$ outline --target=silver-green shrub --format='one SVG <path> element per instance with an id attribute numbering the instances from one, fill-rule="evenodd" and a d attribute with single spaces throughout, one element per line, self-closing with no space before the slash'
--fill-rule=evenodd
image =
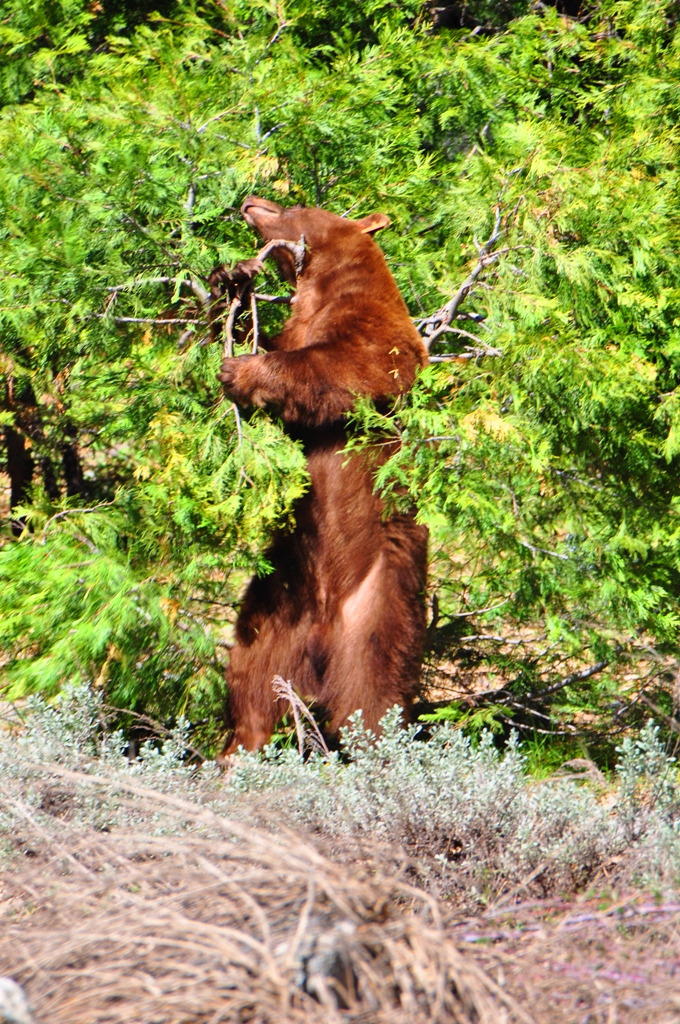
<path id="1" fill-rule="evenodd" d="M 180 718 L 175 728 L 161 743 L 150 740 L 141 746 L 138 757 L 130 760 L 125 753 L 127 742 L 121 730 L 109 730 L 103 695 L 84 684 L 66 686 L 51 702 L 37 696 L 29 698 L 21 712 L 23 727 L 13 733 L 0 731 L 0 837 L 19 835 L 29 816 L 33 818 L 57 800 L 57 814 L 62 817 L 64 834 L 77 832 L 84 826 L 106 831 L 119 827 L 144 827 L 151 833 L 182 831 L 185 826 L 181 821 L 171 820 L 161 804 L 152 815 L 134 804 L 122 783 L 134 783 L 158 792 L 172 791 L 184 798 L 209 798 L 217 784 L 215 764 L 206 764 L 199 770 L 186 764 L 189 723 Z M 84 776 L 101 777 L 107 784 L 101 788 L 92 786 Z"/>
<path id="2" fill-rule="evenodd" d="M 480 899 L 530 882 L 536 890 L 572 889 L 588 883 L 601 865 L 617 863 L 617 876 L 630 882 L 674 883 L 680 875 L 680 791 L 675 760 L 668 756 L 652 722 L 636 737 L 623 740 L 617 772 L 610 786 L 557 777 L 539 782 L 527 774 L 523 753 L 515 735 L 500 752 L 487 732 L 475 744 L 451 723 L 441 723 L 424 739 L 419 726 L 401 727 L 401 710 L 395 707 L 384 717 L 382 734 L 377 740 L 365 727 L 358 712 L 342 734 L 342 752 L 325 756 L 314 750 L 305 761 L 295 749 L 266 748 L 262 753 L 237 755 L 225 777 L 209 762 L 198 769 L 185 762 L 189 725 L 183 720 L 162 744 L 147 742 L 133 761 L 125 757 L 122 733 L 107 731 L 102 698 L 84 686 L 67 689 L 51 704 L 37 697 L 28 706 L 24 730 L 17 736 L 0 733 L 0 832 L 22 827 L 17 800 L 40 814 L 45 790 L 58 776 L 58 767 L 107 778 L 108 789 L 86 786 L 76 780 L 70 783 L 74 820 L 107 829 L 142 823 L 122 782 L 138 784 L 208 805 L 222 815 L 251 819 L 255 808 L 278 815 L 284 823 L 332 837 L 395 844 L 405 849 L 419 878 L 431 877 L 446 889 L 462 889 Z M 161 807 L 145 826 L 156 832 L 183 831 L 184 825 Z"/>
<path id="3" fill-rule="evenodd" d="M 615 802 L 604 802 L 592 785 L 556 778 L 539 782 L 526 775 L 524 757 L 514 734 L 502 754 L 494 745 L 491 733 L 483 733 L 477 745 L 448 722 L 434 728 L 427 742 L 419 737 L 420 727 L 401 728 L 401 709 L 393 708 L 383 720 L 383 733 L 377 741 L 364 727 L 359 713 L 343 733 L 344 760 L 334 753 L 328 760 L 315 753 L 304 763 L 297 751 L 269 748 L 262 754 L 244 754 L 237 759 L 228 783 L 239 792 L 268 791 L 289 821 L 332 834 L 358 835 L 403 844 L 412 852 L 432 855 L 449 881 L 486 888 L 489 876 L 519 883 L 534 873 L 539 886 L 578 885 L 587 881 L 602 863 L 627 852 L 632 874 L 675 876 L 680 868 L 678 837 L 680 791 L 673 759 L 667 756 L 652 723 L 636 739 L 624 741 L 616 781 Z"/>

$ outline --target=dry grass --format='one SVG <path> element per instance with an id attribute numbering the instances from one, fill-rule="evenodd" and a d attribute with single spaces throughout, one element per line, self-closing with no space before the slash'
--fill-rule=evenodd
<path id="1" fill-rule="evenodd" d="M 680 1016 L 680 904 L 637 896 L 547 900 L 518 903 L 512 893 L 482 914 L 464 918 L 449 905 L 407 883 L 397 865 L 408 861 L 388 849 L 358 850 L 355 864 L 339 863 L 305 837 L 281 828 L 250 827 L 201 805 L 120 777 L 108 781 L 52 764 L 36 768 L 29 790 L 24 779 L 4 789 L 0 805 L 17 823 L 0 885 L 0 974 L 11 975 L 27 989 L 37 1024 L 211 1024 L 219 1022 L 312 1022 L 517 1024 L 676 1024 Z M 102 832 L 84 823 L 79 809 L 95 799 L 104 805 L 113 797 L 130 824 Z"/>
<path id="2" fill-rule="evenodd" d="M 446 928 L 437 900 L 397 878 L 354 876 L 295 833 L 250 828 L 188 801 L 121 779 L 111 783 L 56 766 L 43 766 L 30 801 L 6 792 L 2 801 L 22 825 L 14 840 L 15 854 L 3 876 L 0 910 L 0 971 L 24 984 L 38 1020 L 55 1024 L 215 1024 L 219 1021 L 296 1022 L 457 1022 L 461 1024 L 531 1021 L 531 1017 L 469 957 L 462 954 Z M 124 795 L 141 825 L 102 833 L 71 820 L 74 803 L 108 786 Z M 183 834 L 170 834 L 173 819 L 180 825 Z"/>
<path id="3" fill-rule="evenodd" d="M 606 897 L 533 901 L 510 907 L 495 907 L 476 919 L 457 922 L 449 931 L 463 953 L 474 955 L 478 963 L 532 1012 L 536 1020 L 548 1024 L 677 1024 L 680 1019 L 680 903 L 655 900 L 643 893 L 610 894 Z"/>

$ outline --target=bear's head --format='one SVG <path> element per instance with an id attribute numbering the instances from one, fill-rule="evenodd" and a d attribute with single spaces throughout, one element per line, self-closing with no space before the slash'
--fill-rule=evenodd
<path id="1" fill-rule="evenodd" d="M 256 230 L 265 242 L 280 238 L 297 244 L 304 235 L 305 245 L 312 259 L 315 255 L 333 252 L 335 260 L 341 256 L 343 248 L 353 255 L 362 242 L 390 224 L 389 218 L 384 213 L 372 213 L 359 220 L 351 220 L 321 209 L 296 206 L 285 208 L 270 200 L 250 195 L 242 204 L 241 211 L 248 225 Z M 295 282 L 295 266 L 293 254 L 282 247 L 272 253 L 284 277 L 291 283 Z"/>

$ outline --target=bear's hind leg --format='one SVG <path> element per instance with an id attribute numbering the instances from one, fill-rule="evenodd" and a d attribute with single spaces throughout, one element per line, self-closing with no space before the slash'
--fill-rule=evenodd
<path id="1" fill-rule="evenodd" d="M 295 622 L 289 610 L 283 607 L 265 617 L 258 617 L 258 627 L 246 641 L 237 644 L 232 650 L 227 679 L 229 690 L 227 709 L 227 720 L 234 733 L 222 756 L 233 754 L 241 745 L 247 750 L 261 749 L 270 739 L 276 725 L 288 710 L 287 702 L 276 698 L 272 684 L 276 675 L 290 680 L 297 691 L 304 694 L 315 691 L 314 671 L 307 652 L 307 642 L 311 621 L 309 613 L 302 614 Z"/>
<path id="2" fill-rule="evenodd" d="M 410 520 L 407 529 L 388 529 L 386 543 L 371 569 L 358 586 L 341 604 L 333 630 L 333 644 L 320 698 L 330 712 L 330 730 L 336 733 L 354 711 L 361 708 L 365 725 L 378 734 L 380 720 L 388 709 L 398 703 L 404 708 L 406 717 L 417 690 L 426 634 L 425 588 L 427 531 Z"/>

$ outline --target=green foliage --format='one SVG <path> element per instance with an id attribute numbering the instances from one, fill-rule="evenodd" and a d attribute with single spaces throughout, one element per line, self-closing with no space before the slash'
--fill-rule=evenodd
<path id="1" fill-rule="evenodd" d="M 55 691 L 65 680 L 98 680 L 113 701 L 159 713 L 211 714 L 219 699 L 232 611 L 246 572 L 266 570 L 261 555 L 271 530 L 287 525 L 306 482 L 302 453 L 265 414 L 238 419 L 215 385 L 219 348 L 208 344 L 203 288 L 212 265 L 252 255 L 255 243 L 237 210 L 249 192 L 360 215 L 382 207 L 394 222 L 381 241 L 413 315 L 430 314 L 452 296 L 478 260 L 475 240 L 489 237 L 498 210 L 501 231 L 490 262 L 460 310 L 477 315 L 437 341 L 436 352 L 495 347 L 503 356 L 432 365 L 389 417 L 360 404 L 355 441 L 396 432 L 403 446 L 381 472 L 380 484 L 396 503 L 414 498 L 432 533 L 432 587 L 439 593 L 438 653 L 452 653 L 467 634 L 533 632 L 545 653 L 524 655 L 522 646 L 481 654 L 520 698 L 547 689 L 583 662 L 624 660 L 635 680 L 650 672 L 634 659 L 665 656 L 677 646 L 679 614 L 680 297 L 677 130 L 680 41 L 671 0 L 604 0 L 582 24 L 545 9 L 515 18 L 494 35 L 432 30 L 420 3 L 216 2 L 104 6 L 63 1 L 58 4 L 8 4 L 0 30 L 0 224 L 0 412 L 2 424 L 30 444 L 35 483 L 24 499 L 25 533 L 0 548 L 0 640 L 10 692 Z M 563 724 L 600 716 L 621 692 L 611 670 L 555 691 L 554 717 Z M 75 487 L 68 466 L 77 444 L 85 478 Z M 459 616 L 484 608 L 482 629 Z M 264 308 L 265 331 L 281 314 Z"/>
<path id="2" fill-rule="evenodd" d="M 453 702 L 433 713 L 425 713 L 420 716 L 420 721 L 432 723 L 450 722 L 455 724 L 473 737 L 477 737 L 483 732 L 498 734 L 504 730 L 502 720 L 507 717 L 506 707 L 492 704 L 475 709 L 463 709 L 458 702 Z"/>

